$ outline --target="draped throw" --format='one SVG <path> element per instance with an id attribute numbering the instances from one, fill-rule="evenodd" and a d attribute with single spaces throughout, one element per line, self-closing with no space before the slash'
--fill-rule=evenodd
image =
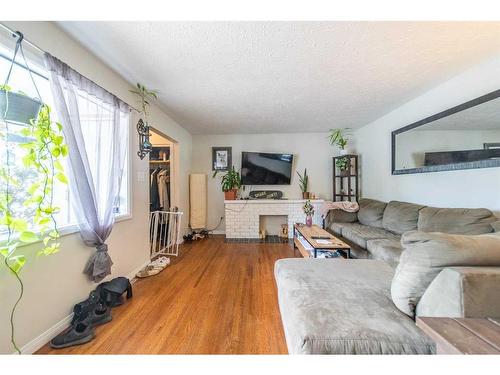
<path id="1" fill-rule="evenodd" d="M 111 232 L 114 222 L 114 210 L 118 203 L 121 184 L 128 145 L 128 134 L 127 130 L 130 110 L 128 105 L 50 54 L 44 53 L 44 60 L 49 73 L 50 84 L 56 112 L 63 127 L 63 132 L 68 148 L 70 201 L 79 226 L 81 237 L 86 245 L 96 248 L 83 270 L 94 282 L 98 282 L 111 273 L 112 261 L 108 253 L 108 247 L 105 242 Z"/>

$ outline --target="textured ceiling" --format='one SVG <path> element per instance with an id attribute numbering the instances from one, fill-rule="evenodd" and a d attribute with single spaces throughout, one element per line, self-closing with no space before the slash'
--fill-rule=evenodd
<path id="1" fill-rule="evenodd" d="M 500 23 L 444 22 L 57 22 L 62 28 L 132 83 L 138 82 L 160 90 L 160 105 L 179 123 L 194 134 L 255 133 L 322 131 L 339 127 L 361 127 L 468 68 L 500 53 Z"/>

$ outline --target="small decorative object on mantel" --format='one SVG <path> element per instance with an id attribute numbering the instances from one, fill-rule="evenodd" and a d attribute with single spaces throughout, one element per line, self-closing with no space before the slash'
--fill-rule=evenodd
<path id="1" fill-rule="evenodd" d="M 308 191 L 309 181 L 307 173 L 307 169 L 304 169 L 304 172 L 302 176 L 297 170 L 297 174 L 299 177 L 300 188 L 302 192 L 302 198 L 305 199 L 309 199 L 309 197 L 310 193 Z"/>
<path id="2" fill-rule="evenodd" d="M 138 122 L 136 127 L 139 137 L 139 150 L 137 153 L 141 160 L 152 150 L 152 145 L 149 139 L 151 135 L 149 129 L 147 108 L 150 106 L 150 99 L 157 99 L 158 90 L 151 90 L 147 89 L 143 84 L 137 83 L 137 89 L 129 91 L 139 96 L 141 108 L 138 112 L 144 117 L 144 121 L 141 117 Z"/>
<path id="3" fill-rule="evenodd" d="M 313 226 L 312 225 L 312 217 L 314 214 L 314 208 L 310 201 L 311 200 L 307 200 L 303 207 L 303 210 L 306 216 L 306 225 L 309 227 Z"/>
<path id="4" fill-rule="evenodd" d="M 241 178 L 239 173 L 232 167 L 226 174 L 222 176 L 221 183 L 221 187 L 223 191 L 225 196 L 225 200 L 235 200 L 237 196 L 237 192 L 241 185 Z M 218 172 L 218 171 L 216 170 L 213 175 L 214 179 Z"/>
<path id="5" fill-rule="evenodd" d="M 212 147 L 212 171 L 229 171 L 232 167 L 232 147 Z"/>

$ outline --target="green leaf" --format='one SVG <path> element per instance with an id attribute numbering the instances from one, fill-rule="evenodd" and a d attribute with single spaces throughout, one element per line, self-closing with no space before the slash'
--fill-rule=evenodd
<path id="1" fill-rule="evenodd" d="M 59 146 L 63 143 L 64 139 L 63 136 L 55 136 L 53 139 L 54 144 L 58 145 Z"/>
<path id="2" fill-rule="evenodd" d="M 19 218 L 16 218 L 12 219 L 11 227 L 16 231 L 19 232 L 24 232 L 27 230 L 28 224 L 25 220 Z"/>
<path id="3" fill-rule="evenodd" d="M 55 169 L 61 172 L 65 171 L 63 166 L 60 162 L 59 160 L 55 160 L 54 163 L 54 165 Z"/>
<path id="4" fill-rule="evenodd" d="M 63 157 L 66 157 L 68 154 L 68 146 L 66 145 L 62 145 L 61 148 L 61 153 Z"/>
<path id="5" fill-rule="evenodd" d="M 65 184 L 68 184 L 68 181 L 66 176 L 64 175 L 66 174 L 61 173 L 57 173 L 56 176 L 57 179 L 61 182 Z"/>
<path id="6" fill-rule="evenodd" d="M 18 274 L 25 264 L 26 263 L 26 259 L 25 256 L 21 255 L 17 255 L 19 256 L 11 257 L 9 260 L 9 265 L 12 271 Z"/>
<path id="7" fill-rule="evenodd" d="M 55 157 L 57 158 L 61 154 L 61 150 L 63 150 L 59 147 L 55 147 L 51 150 L 51 154 Z"/>
<path id="8" fill-rule="evenodd" d="M 33 232 L 29 231 L 25 231 L 21 233 L 19 237 L 19 240 L 23 242 L 28 243 L 34 242 L 39 240 L 39 237 Z"/>

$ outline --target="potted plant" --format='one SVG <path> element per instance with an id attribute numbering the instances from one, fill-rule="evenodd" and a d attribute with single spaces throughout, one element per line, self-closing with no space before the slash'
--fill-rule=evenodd
<path id="1" fill-rule="evenodd" d="M 235 171 L 234 166 L 226 172 L 222 177 L 221 182 L 221 187 L 223 191 L 225 196 L 225 200 L 235 200 L 237 196 L 237 192 L 241 185 L 241 178 L 239 172 Z M 213 177 L 215 177 L 218 171 L 215 171 Z"/>
<path id="2" fill-rule="evenodd" d="M 1 120 L 15 123 L 28 125 L 32 119 L 38 118 L 38 114 L 42 106 L 42 102 L 36 99 L 32 98 L 21 92 L 13 92 L 10 86 L 6 85 L 0 85 L 0 118 Z"/>
<path id="3" fill-rule="evenodd" d="M 68 183 L 60 160 L 69 153 L 62 134 L 62 125 L 51 120 L 50 109 L 47 105 L 43 105 L 36 120 L 31 120 L 27 126 L 22 128 L 16 135 L 26 138 L 26 142 L 18 145 L 25 150 L 25 155 L 22 160 L 24 165 L 23 173 L 29 174 L 30 178 L 22 179 L 12 173 L 13 169 L 7 166 L 1 166 L 0 181 L 3 188 L 0 192 L 0 227 L 5 228 L 8 234 L 7 239 L 0 244 L 0 256 L 5 266 L 16 279 L 19 285 L 19 295 L 11 310 L 10 318 L 11 334 L 11 341 L 17 352 L 21 353 L 15 341 L 14 320 L 16 309 L 23 296 L 24 286 L 21 276 L 21 272 L 28 258 L 21 251 L 21 244 L 40 241 L 40 249 L 37 255 L 50 255 L 59 251 L 59 233 L 55 216 L 59 212 L 59 208 L 53 205 L 54 187 L 56 183 Z M 9 122 L 6 122 L 6 133 L 14 132 L 9 127 Z M 12 151 L 6 147 L 5 151 L 7 159 Z M 20 205 L 24 210 L 19 210 Z"/>
<path id="4" fill-rule="evenodd" d="M 307 173 L 307 169 L 304 169 L 304 172 L 302 176 L 297 170 L 298 177 L 299 175 L 299 180 L 300 188 L 302 192 L 302 198 L 305 199 L 309 199 L 309 197 L 310 193 L 308 191 L 309 181 Z"/>
<path id="5" fill-rule="evenodd" d="M 335 145 L 340 148 L 340 155 L 346 155 L 347 153 L 346 147 L 349 141 L 348 136 L 346 133 L 348 129 L 330 129 L 330 133 L 328 137 L 331 145 Z"/>
<path id="6" fill-rule="evenodd" d="M 313 226 L 312 225 L 312 217 L 314 214 L 315 213 L 314 208 L 310 201 L 311 200 L 307 200 L 303 207 L 303 210 L 306 216 L 306 225 L 309 227 Z"/>
<path id="7" fill-rule="evenodd" d="M 342 176 L 347 176 L 349 173 L 349 161 L 347 156 L 346 156 L 336 159 L 335 163 L 337 168 L 339 168 L 341 177 Z"/>

